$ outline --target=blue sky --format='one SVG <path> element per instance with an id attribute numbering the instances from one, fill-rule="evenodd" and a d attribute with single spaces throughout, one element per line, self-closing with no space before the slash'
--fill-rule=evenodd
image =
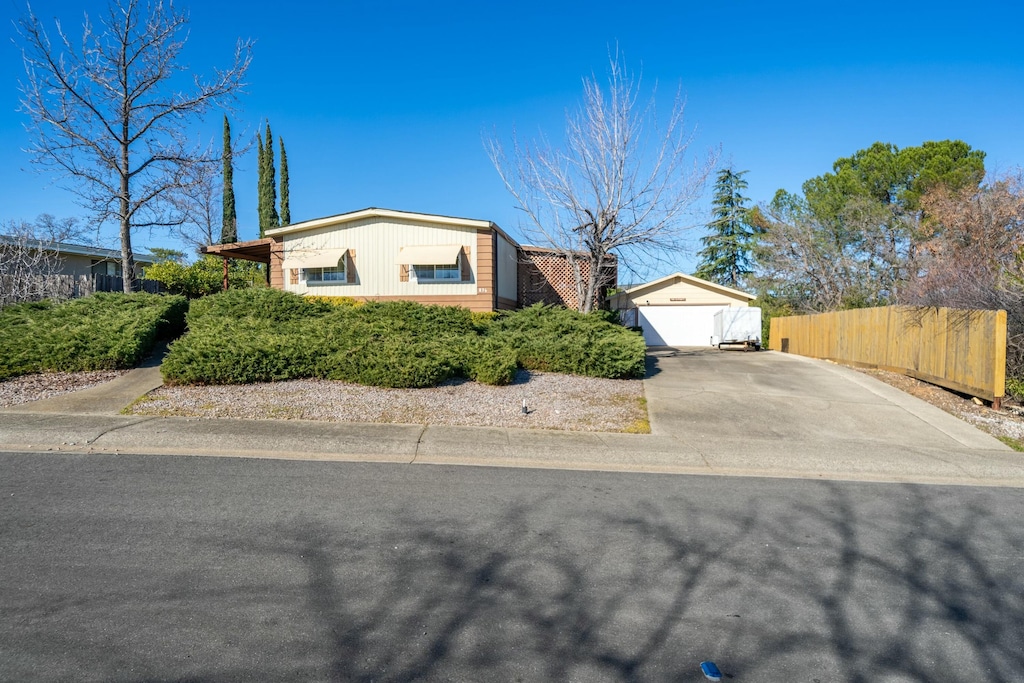
<path id="1" fill-rule="evenodd" d="M 990 171 L 1024 165 L 1024 60 L 1014 34 L 1024 15 L 1018 3 L 964 5 L 938 2 L 688 2 L 519 2 L 513 3 L 388 1 L 267 3 L 258 1 L 177 3 L 191 12 L 191 33 L 184 59 L 200 74 L 228 64 L 236 37 L 257 41 L 247 89 L 232 116 L 236 130 L 254 130 L 266 118 L 288 148 L 293 222 L 372 206 L 490 219 L 516 236 L 520 217 L 483 150 L 482 137 L 494 132 L 506 139 L 514 127 L 526 138 L 541 130 L 556 141 L 564 128 L 564 111 L 579 102 L 582 76 L 604 74 L 609 46 L 617 44 L 631 69 L 641 71 L 647 88 L 656 82 L 665 107 L 680 84 L 687 97 L 687 122 L 697 128 L 694 152 L 720 147 L 723 161 L 746 171 L 751 199 L 766 202 L 779 187 L 797 191 L 804 180 L 829 170 L 833 161 L 880 140 L 904 146 L 957 137 L 986 152 Z M 24 73 L 16 45 L 5 39 L 0 50 L 0 174 L 3 202 L 0 220 L 33 219 L 37 214 L 82 215 L 70 194 L 29 165 L 17 83 Z M 237 165 L 235 180 L 242 239 L 256 237 L 255 152 Z M 39 0 L 32 7 L 46 22 L 57 16 L 77 32 L 83 10 L 98 14 L 106 2 Z M 24 10 L 22 2 L 3 1 L 5 38 L 14 39 L 13 19 Z M 175 246 L 165 235 L 141 233 L 139 246 Z M 220 114 L 214 114 L 199 133 L 213 140 L 220 135 Z M 692 253 L 659 269 L 692 269 Z M 114 230 L 106 230 L 103 237 L 113 246 Z"/>

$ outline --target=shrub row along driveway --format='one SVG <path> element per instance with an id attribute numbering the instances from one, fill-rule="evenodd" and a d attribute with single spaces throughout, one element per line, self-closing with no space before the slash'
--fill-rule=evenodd
<path id="1" fill-rule="evenodd" d="M 1021 459 L 994 438 L 928 404 L 861 373 L 834 364 L 773 352 L 750 353 L 691 348 L 658 348 L 650 350 L 645 390 L 653 435 L 672 436 L 701 453 L 712 466 L 728 458 L 732 470 L 742 469 L 745 455 L 761 469 L 766 463 L 777 462 L 780 475 L 800 468 L 808 462 L 830 462 L 832 470 L 889 472 L 887 479 L 923 463 L 945 458 L 944 454 L 1003 451 L 1012 458 Z M 950 471 L 956 471 L 956 463 L 946 458 Z"/>

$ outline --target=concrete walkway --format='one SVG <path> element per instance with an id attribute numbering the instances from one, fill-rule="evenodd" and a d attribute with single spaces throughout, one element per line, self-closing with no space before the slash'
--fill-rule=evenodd
<path id="1" fill-rule="evenodd" d="M 145 361 L 127 373 L 108 382 L 86 389 L 0 409 L 12 413 L 94 415 L 118 415 L 126 407 L 142 396 L 163 385 L 163 379 L 159 369 L 167 350 L 167 345 L 163 343 L 157 346 Z"/>
<path id="2" fill-rule="evenodd" d="M 119 415 L 122 408 L 160 384 L 157 366 L 139 368 L 101 387 L 0 411 L 0 450 L 112 452 L 552 468 L 983 485 L 1024 487 L 1024 458 L 989 436 L 927 404 L 860 373 L 826 363 L 780 354 L 661 349 L 652 352 L 645 384 L 653 434 L 645 435 L 412 425 L 339 423 L 286 420 L 250 420 L 141 417 Z"/>

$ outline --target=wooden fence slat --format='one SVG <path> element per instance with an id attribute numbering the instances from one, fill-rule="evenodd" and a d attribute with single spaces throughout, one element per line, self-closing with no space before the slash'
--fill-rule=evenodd
<path id="1" fill-rule="evenodd" d="M 770 349 L 900 372 L 989 400 L 1001 399 L 1005 394 L 1006 336 L 1006 312 L 889 306 L 801 316 L 775 317 L 770 322 Z"/>

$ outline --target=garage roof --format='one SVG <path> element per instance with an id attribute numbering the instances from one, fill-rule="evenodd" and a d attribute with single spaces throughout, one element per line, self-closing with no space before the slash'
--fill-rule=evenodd
<path id="1" fill-rule="evenodd" d="M 622 294 L 631 297 L 669 285 L 673 284 L 678 281 L 686 282 L 693 285 L 717 292 L 726 296 L 747 301 L 755 300 L 756 295 L 741 291 L 680 272 L 675 273 L 650 282 L 626 289 Z"/>

